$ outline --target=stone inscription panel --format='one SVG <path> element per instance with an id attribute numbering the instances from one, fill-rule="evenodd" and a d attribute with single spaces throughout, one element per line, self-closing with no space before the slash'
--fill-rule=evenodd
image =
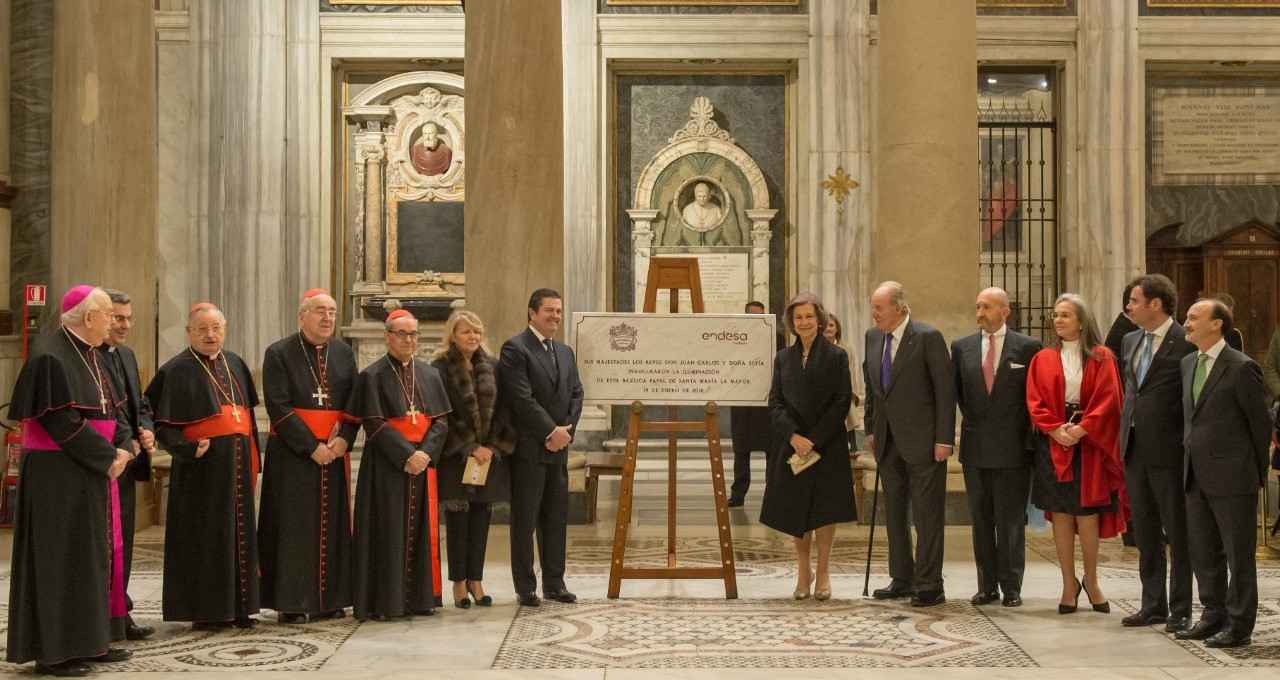
<path id="1" fill-rule="evenodd" d="M 662 257 L 675 257 L 698 259 L 705 313 L 740 314 L 750 298 L 751 288 L 750 253 L 746 252 L 728 253 L 690 253 L 655 255 L 655 259 Z M 666 312 L 669 308 L 670 290 L 658 290 L 656 310 Z M 692 312 L 692 303 L 689 291 L 683 290 L 679 292 L 679 309 L 683 312 Z M 643 301 L 644 290 L 637 290 L 637 300 Z"/>
<path id="2" fill-rule="evenodd" d="M 1229 94 L 1209 89 L 1194 90 L 1156 89 L 1153 99 L 1153 184 L 1267 184 L 1280 180 L 1280 89 L 1256 88 L 1255 92 L 1246 94 L 1236 90 Z"/>

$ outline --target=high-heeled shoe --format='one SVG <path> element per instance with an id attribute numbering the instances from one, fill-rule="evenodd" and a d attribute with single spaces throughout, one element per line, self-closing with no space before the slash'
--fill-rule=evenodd
<path id="1" fill-rule="evenodd" d="M 1110 613 L 1110 608 L 1109 601 L 1105 601 L 1101 603 L 1093 603 L 1092 598 L 1087 589 L 1081 581 L 1079 585 L 1089 599 L 1093 611 L 1106 614 Z"/>
<path id="2" fill-rule="evenodd" d="M 1078 579 L 1076 579 L 1077 587 L 1077 591 L 1075 595 L 1074 603 L 1070 605 L 1059 603 L 1058 606 L 1058 614 L 1063 615 L 1076 612 L 1078 608 L 1078 601 L 1080 594 L 1083 589 L 1083 583 Z"/>
<path id="3" fill-rule="evenodd" d="M 832 595 L 832 592 L 830 587 L 823 589 L 815 589 L 813 596 L 816 601 L 826 601 L 830 599 Z"/>
<path id="4" fill-rule="evenodd" d="M 810 592 L 808 587 L 804 588 L 796 588 L 793 592 L 793 599 L 798 601 L 807 600 L 810 596 Z M 809 581 L 811 585 L 815 579 L 813 572 L 810 572 L 810 576 Z"/>

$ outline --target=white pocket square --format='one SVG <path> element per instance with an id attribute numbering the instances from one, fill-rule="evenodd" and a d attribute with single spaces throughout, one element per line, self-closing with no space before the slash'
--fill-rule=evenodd
<path id="1" fill-rule="evenodd" d="M 1025 364 L 1015 363 L 1011 362 L 1009 365 L 1011 369 L 1017 369 L 1026 368 Z"/>

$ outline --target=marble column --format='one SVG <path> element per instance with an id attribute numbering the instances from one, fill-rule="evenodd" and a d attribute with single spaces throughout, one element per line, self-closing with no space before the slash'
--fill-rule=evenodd
<path id="1" fill-rule="evenodd" d="M 811 0 L 809 11 L 811 31 L 810 58 L 809 146 L 807 154 L 809 185 L 809 215 L 804 232 L 807 252 L 801 259 L 809 264 L 802 277 L 803 286 L 816 292 L 829 310 L 842 320 L 845 343 L 860 355 L 862 335 L 869 323 L 868 297 L 871 291 L 871 195 L 873 180 L 869 120 L 870 81 L 874 74 L 870 67 L 868 35 L 869 0 Z M 850 180 L 842 203 L 822 185 L 824 181 L 836 175 L 840 167 Z"/>
<path id="2" fill-rule="evenodd" d="M 0 0 L 0 244 L 5 244 L 6 248 L 10 242 L 10 204 L 12 199 L 10 185 L 9 136 L 9 91 L 10 45 L 11 22 L 10 18 L 11 0 Z M 12 319 L 9 309 L 10 277 L 10 263 L 7 253 L 0 258 L 0 325 L 8 326 Z"/>
<path id="3" fill-rule="evenodd" d="M 561 0 L 471 0 L 466 7 L 465 48 L 467 88 L 466 127 L 469 132 L 466 171 L 467 197 L 465 208 L 465 264 L 468 306 L 482 315 L 496 344 L 525 327 L 529 292 L 540 287 L 558 288 L 565 284 L 564 156 Z"/>
<path id="4" fill-rule="evenodd" d="M 895 279 L 905 286 L 913 317 L 938 327 L 949 340 L 972 332 L 972 306 L 978 287 L 978 199 L 975 184 L 977 149 L 976 91 L 976 9 L 974 0 L 879 0 L 879 11 L 876 217 L 874 271 L 876 280 Z"/>
<path id="5" fill-rule="evenodd" d="M 164 302 L 161 309 L 162 354 L 177 351 L 186 343 L 182 332 L 190 302 L 204 298 L 219 304 L 229 316 L 228 348 L 239 352 L 255 371 L 267 344 L 294 330 L 298 295 L 311 286 L 331 286 L 331 238 L 319 228 L 319 210 L 324 193 L 320 186 L 320 124 L 319 7 L 311 0 L 263 0 L 253 3 L 229 3 L 218 0 L 191 0 L 187 5 L 166 1 L 159 14 L 174 26 L 160 31 L 161 163 L 170 174 L 160 198 Z"/>
<path id="6" fill-rule="evenodd" d="M 355 135 L 358 157 L 365 162 L 360 184 L 363 188 L 364 244 L 363 248 L 364 258 L 364 281 L 380 281 L 384 280 L 385 258 L 384 244 L 383 175 L 383 164 L 386 155 L 383 143 L 383 132 L 362 132 Z"/>
<path id="7" fill-rule="evenodd" d="M 9 242 L 10 287 L 8 307 L 16 311 L 22 307 L 23 286 L 28 283 L 50 283 L 50 156 L 52 125 L 54 4 L 43 0 L 10 0 L 9 125 L 10 182 L 15 190 L 11 205 L 11 232 Z"/>
<path id="8" fill-rule="evenodd" d="M 576 0 L 561 0 L 563 58 L 564 164 L 564 243 L 571 245 L 575 256 L 565 261 L 564 301 L 566 320 L 575 311 L 601 311 L 605 309 L 606 242 L 605 223 L 601 215 L 600 135 L 599 66 L 598 34 L 596 28 L 596 8 L 593 3 Z M 573 333 L 570 327 L 565 337 L 572 339 Z"/>
<path id="9" fill-rule="evenodd" d="M 1074 246 L 1066 248 L 1066 290 L 1078 291 L 1093 308 L 1104 335 L 1108 324 L 1121 310 L 1121 300 L 1126 283 L 1143 270 L 1145 260 L 1144 195 L 1144 65 L 1138 55 L 1137 3 L 1102 0 L 1081 0 L 1078 56 L 1080 79 L 1080 171 L 1077 176 L 1078 220 L 1064 233 L 1064 242 Z"/>
<path id="10" fill-rule="evenodd" d="M 52 273 L 49 298 L 54 301 L 71 285 L 85 282 L 124 290 L 131 295 L 138 329 L 154 328 L 156 217 L 156 61 L 153 43 L 153 2 L 149 0 L 84 0 L 54 3 L 54 22 L 52 134 L 51 255 Z M 154 335 L 143 330 L 130 338 L 145 380 L 154 364 Z"/>

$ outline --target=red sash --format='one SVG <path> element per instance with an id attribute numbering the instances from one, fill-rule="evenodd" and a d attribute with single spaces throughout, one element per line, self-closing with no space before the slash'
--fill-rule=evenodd
<path id="1" fill-rule="evenodd" d="M 253 434 L 252 411 L 247 408 L 240 410 L 239 406 L 223 405 L 219 414 L 183 427 L 184 438 L 191 442 L 225 436 L 240 435 L 249 437 L 251 449 L 251 488 L 255 486 L 260 467 L 259 452 Z M 243 411 L 239 421 L 233 416 L 233 408 Z"/>
<path id="2" fill-rule="evenodd" d="M 293 413 L 303 422 L 318 441 L 326 442 L 340 422 L 358 422 L 358 419 L 345 415 L 342 411 L 294 408 Z M 352 496 L 351 490 L 352 478 L 350 449 L 355 442 L 348 442 L 348 449 L 344 455 L 344 465 L 347 487 L 346 491 L 349 513 L 349 533 L 353 530 L 354 524 Z"/>
<path id="3" fill-rule="evenodd" d="M 404 416 L 386 419 L 387 424 L 398 432 L 411 444 L 415 446 L 423 441 L 432 422 L 432 417 L 419 413 L 415 424 L 409 416 Z"/>

